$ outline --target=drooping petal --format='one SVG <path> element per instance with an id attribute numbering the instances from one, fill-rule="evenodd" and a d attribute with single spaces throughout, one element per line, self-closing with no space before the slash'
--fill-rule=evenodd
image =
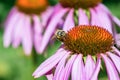
<path id="1" fill-rule="evenodd" d="M 57 25 L 58 24 L 60 20 L 63 16 L 68 10 L 66 9 L 64 9 L 62 10 L 52 18 L 46 30 L 41 43 L 41 49 L 40 47 L 41 53 L 42 53 L 46 47 L 50 39 L 53 34 L 55 29 L 56 29 Z"/>
<path id="2" fill-rule="evenodd" d="M 81 9 L 80 8 L 78 14 L 79 12 L 79 25 L 88 25 L 89 24 L 89 20 L 87 16 L 83 10 Z"/>
<path id="3" fill-rule="evenodd" d="M 22 42 L 23 48 L 25 52 L 26 55 L 30 55 L 30 54 L 32 50 L 32 44 L 33 46 L 32 41 L 33 41 L 32 36 L 32 29 L 30 16 L 27 16 L 26 14 L 25 19 L 24 26 L 22 38 Z"/>
<path id="4" fill-rule="evenodd" d="M 111 16 L 113 20 L 115 23 L 116 24 L 117 24 L 119 28 L 120 26 L 120 21 L 117 17 L 113 16 Z"/>
<path id="5" fill-rule="evenodd" d="M 9 22 L 7 22 L 6 28 L 4 34 L 3 41 L 4 47 L 8 47 L 12 41 L 12 36 L 15 25 L 20 16 L 19 17 L 19 13 L 17 13 L 14 15 L 15 16 L 11 18 Z"/>
<path id="6" fill-rule="evenodd" d="M 102 26 L 102 25 L 99 20 L 98 17 L 98 16 L 95 11 L 94 9 L 90 9 L 90 15 L 91 13 L 90 21 L 90 25 L 95 25 Z"/>
<path id="7" fill-rule="evenodd" d="M 102 54 L 101 55 L 105 63 L 106 68 L 109 80 L 119 80 L 119 77 L 118 72 L 117 72 L 115 67 L 111 60 L 106 56 L 106 55 Z"/>
<path id="8" fill-rule="evenodd" d="M 14 18 L 14 16 L 17 12 L 17 11 L 16 7 L 13 7 L 10 11 L 4 24 L 5 25 L 5 29 L 7 25 L 12 18 L 13 16 Z"/>
<path id="9" fill-rule="evenodd" d="M 97 17 L 99 20 L 101 24 L 101 28 L 102 27 L 106 29 L 112 34 L 113 34 L 112 26 L 112 22 L 110 17 L 109 16 L 106 12 L 101 11 L 99 7 L 97 7 L 95 8 L 97 16 Z"/>
<path id="10" fill-rule="evenodd" d="M 99 4 L 98 8 L 103 12 L 105 12 L 107 16 L 108 14 L 111 19 L 112 20 L 114 20 L 112 21 L 120 27 L 120 20 L 116 17 L 112 15 L 112 14 L 106 6 L 102 4 Z"/>
<path id="11" fill-rule="evenodd" d="M 117 48 L 113 47 L 112 47 L 116 54 L 120 56 L 120 52 Z"/>
<path id="12" fill-rule="evenodd" d="M 54 14 L 57 14 L 61 9 L 65 9 L 61 6 L 62 5 L 58 3 L 58 5 L 57 3 L 54 7 Z M 53 14 L 53 16 L 54 16 L 54 15 Z"/>
<path id="13" fill-rule="evenodd" d="M 47 26 L 48 24 L 50 19 L 60 11 L 61 8 L 62 10 L 62 6 L 60 4 L 56 4 L 53 9 L 53 7 L 48 7 L 46 11 L 45 11 L 41 14 L 42 24 L 43 26 Z"/>
<path id="14" fill-rule="evenodd" d="M 116 55 L 112 53 L 108 52 L 108 54 L 112 60 L 116 67 L 119 73 L 120 73 L 120 57 L 119 57 Z"/>
<path id="15" fill-rule="evenodd" d="M 99 70 L 100 72 L 101 60 L 99 56 L 97 59 L 97 61 L 95 67 L 95 68 L 91 77 L 90 80 L 97 80 L 98 78 Z"/>
<path id="16" fill-rule="evenodd" d="M 101 10 L 103 11 L 101 12 L 106 12 L 107 16 L 108 14 L 109 16 L 115 23 L 116 24 L 120 27 L 120 20 L 116 17 L 112 15 L 112 14 L 107 7 L 102 4 L 99 4 L 98 8 Z"/>
<path id="17" fill-rule="evenodd" d="M 40 49 L 42 36 L 42 31 L 44 27 L 42 25 L 38 16 L 34 15 L 33 18 L 34 24 L 34 28 L 33 26 L 34 30 L 34 45 L 37 52 L 40 53 Z"/>
<path id="18" fill-rule="evenodd" d="M 104 12 L 106 12 L 106 13 L 111 15 L 111 13 L 107 7 L 103 4 L 100 3 L 100 5 L 99 3 L 97 7 Z"/>
<path id="19" fill-rule="evenodd" d="M 34 25 L 35 29 L 34 27 L 34 32 L 37 33 L 37 34 L 42 33 L 43 29 L 43 27 L 40 20 L 39 16 L 33 15 L 32 20 L 33 18 Z"/>
<path id="20" fill-rule="evenodd" d="M 85 73 L 84 64 L 82 59 L 82 55 L 80 53 L 75 60 L 72 68 L 72 80 L 86 80 L 85 77 Z"/>
<path id="21" fill-rule="evenodd" d="M 68 62 L 67 62 L 65 67 L 64 72 L 63 80 L 68 80 L 71 73 L 73 64 L 77 56 L 76 53 L 74 56 L 73 54 L 69 60 L 68 58 Z"/>
<path id="22" fill-rule="evenodd" d="M 75 10 L 71 9 L 67 16 L 63 26 L 63 30 L 66 31 L 70 30 L 71 28 L 75 26 L 74 20 L 73 16 L 74 18 L 74 11 Z"/>
<path id="23" fill-rule="evenodd" d="M 62 49 L 59 49 L 56 53 L 45 61 L 37 68 L 33 74 L 34 77 L 37 78 L 48 72 L 54 67 L 55 67 L 55 66 L 61 59 L 66 53 L 67 52 Z"/>
<path id="24" fill-rule="evenodd" d="M 41 19 L 42 25 L 43 27 L 47 26 L 48 22 L 48 21 L 52 15 L 53 11 L 53 7 L 48 7 L 48 9 L 41 14 Z"/>
<path id="25" fill-rule="evenodd" d="M 17 21 L 17 23 L 14 28 L 14 29 L 13 33 L 14 32 L 13 36 L 13 40 L 12 43 L 14 44 L 12 44 L 14 48 L 16 48 L 20 45 L 23 33 L 24 27 L 24 23 L 25 19 L 24 14 L 20 13 L 20 17 Z"/>
<path id="26" fill-rule="evenodd" d="M 115 42 L 117 47 L 120 48 L 120 34 L 119 33 L 117 34 L 116 32 L 115 37 Z"/>
<path id="27" fill-rule="evenodd" d="M 53 80 L 53 74 L 50 74 L 46 75 L 47 79 L 48 80 Z"/>
<path id="28" fill-rule="evenodd" d="M 89 80 L 90 79 L 95 68 L 95 63 L 93 59 L 92 60 L 92 56 L 88 55 L 85 63 L 85 68 L 86 80 Z"/>
<path id="29" fill-rule="evenodd" d="M 63 80 L 64 70 L 67 58 L 68 56 L 69 58 L 69 53 L 66 53 L 66 54 L 61 60 L 58 64 L 55 71 L 53 80 Z"/>

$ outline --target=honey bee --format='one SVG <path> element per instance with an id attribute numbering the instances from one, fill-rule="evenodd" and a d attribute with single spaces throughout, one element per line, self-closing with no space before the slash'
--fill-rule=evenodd
<path id="1" fill-rule="evenodd" d="M 56 38 L 61 41 L 63 41 L 64 37 L 65 39 L 66 33 L 66 32 L 62 30 L 57 30 L 55 34 Z"/>

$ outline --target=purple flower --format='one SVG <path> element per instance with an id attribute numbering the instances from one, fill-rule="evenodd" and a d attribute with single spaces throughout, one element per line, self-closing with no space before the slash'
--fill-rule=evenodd
<path id="1" fill-rule="evenodd" d="M 58 31 L 57 38 L 61 41 L 63 42 L 63 44 L 60 49 L 58 49 L 56 53 L 45 61 L 37 68 L 33 74 L 34 77 L 37 78 L 43 75 L 47 75 L 48 80 L 97 80 L 100 70 L 101 66 L 105 66 L 109 80 L 118 80 L 120 79 L 119 75 L 120 71 L 120 52 L 114 45 L 114 39 L 112 35 L 107 29 L 98 26 L 80 25 L 82 26 L 77 26 L 71 29 L 67 32 L 62 31 Z M 58 35 L 58 34 L 62 34 L 61 33 L 66 35 Z M 103 61 L 105 65 L 102 64 L 102 60 Z"/>
<path id="2" fill-rule="evenodd" d="M 11 43 L 13 47 L 16 48 L 22 43 L 22 45 L 26 55 L 30 55 L 31 52 L 33 47 L 34 46 L 37 52 L 40 53 L 41 53 L 40 49 L 42 36 L 43 33 L 46 28 L 47 25 L 49 21 L 52 16 L 57 10 L 53 10 L 53 8 L 48 6 L 47 1 L 45 0 L 37 0 L 33 2 L 30 1 L 32 0 L 17 0 L 16 4 L 12 9 L 9 14 L 5 23 L 5 29 L 3 41 L 4 43 L 4 47 L 9 47 Z"/>
<path id="3" fill-rule="evenodd" d="M 58 10 L 57 14 L 53 15 L 51 21 L 49 23 L 47 29 L 46 27 L 46 31 L 42 39 L 41 50 L 41 52 L 43 52 L 48 43 L 50 39 L 54 33 L 55 30 L 59 28 L 58 27 L 57 25 L 58 25 L 60 21 L 63 21 L 64 22 L 62 27 L 63 30 L 66 31 L 75 26 L 76 25 L 96 25 L 101 26 L 107 29 L 109 28 L 109 31 L 112 32 L 114 31 L 112 29 L 116 29 L 114 28 L 114 24 L 118 24 L 116 25 L 120 26 L 120 20 L 111 14 L 111 13 L 106 6 L 104 6 L 101 2 L 101 0 L 89 0 L 85 1 L 81 0 L 68 0 L 66 1 L 62 0 L 58 0 L 60 1 L 58 5 L 62 7 L 60 10 Z M 115 30 L 114 32 L 115 36 L 113 37 L 116 37 L 117 32 L 116 34 Z M 52 25 L 52 29 L 51 27 Z"/>

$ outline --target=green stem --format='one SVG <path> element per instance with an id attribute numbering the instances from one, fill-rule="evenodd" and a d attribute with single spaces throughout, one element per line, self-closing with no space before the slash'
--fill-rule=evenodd
<path id="1" fill-rule="evenodd" d="M 90 22 L 90 13 L 89 9 L 85 9 L 85 12 Z"/>
<path id="2" fill-rule="evenodd" d="M 37 53 L 33 47 L 32 53 L 31 57 L 32 56 L 33 65 L 36 66 L 37 66 Z"/>
<path id="3" fill-rule="evenodd" d="M 78 16 L 79 18 L 78 13 L 78 9 L 75 9 L 74 14 L 74 16 L 75 26 L 78 26 Z"/>

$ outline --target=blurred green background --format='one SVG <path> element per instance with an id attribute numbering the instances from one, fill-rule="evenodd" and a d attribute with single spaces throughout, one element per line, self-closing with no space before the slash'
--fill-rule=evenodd
<path id="1" fill-rule="evenodd" d="M 11 47 L 7 48 L 3 48 L 3 40 L 2 42 L 3 34 L 3 23 L 5 20 L 8 13 L 13 6 L 15 1 L 16 0 L 0 0 L 0 80 L 34 80 L 34 78 L 33 79 L 32 74 L 33 72 L 40 63 L 46 59 L 41 55 L 40 55 L 35 58 L 39 61 L 35 66 L 34 63 L 35 65 L 35 60 L 33 60 L 33 55 L 29 56 L 25 56 L 23 51 L 22 47 L 20 47 L 16 49 L 15 49 Z M 110 10 L 110 11 L 120 19 L 120 0 L 104 0 L 103 2 Z M 57 48 L 58 48 L 59 44 L 57 44 L 54 46 L 54 50 L 53 51 L 51 47 L 50 46 L 48 50 L 47 49 L 47 53 L 50 53 L 49 56 L 53 53 L 54 53 Z M 49 1 L 51 4 L 52 5 L 56 4 L 58 0 L 49 0 Z M 106 75 L 105 77 L 103 73 L 102 75 L 99 75 L 103 77 L 99 79 L 101 80 L 106 80 Z M 38 79 L 35 79 L 36 80 L 46 80 L 46 78 L 44 77 L 42 77 Z"/>

